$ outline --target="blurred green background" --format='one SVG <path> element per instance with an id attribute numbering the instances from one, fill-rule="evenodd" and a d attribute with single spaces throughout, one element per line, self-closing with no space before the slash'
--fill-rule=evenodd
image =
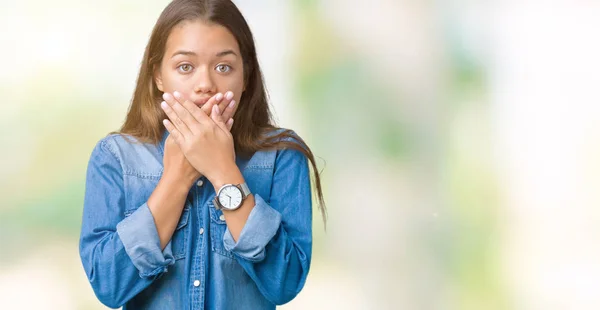
<path id="1" fill-rule="evenodd" d="M 600 41 L 598 37 L 600 4 L 596 2 L 559 2 L 447 1 L 237 0 L 239 6 L 253 30 L 270 97 L 280 126 L 296 130 L 312 147 L 321 168 L 329 214 L 327 232 L 315 211 L 313 266 L 306 287 L 297 298 L 281 309 L 598 309 L 600 305 L 600 224 L 600 93 Z M 0 309 L 105 309 L 95 298 L 78 259 L 78 242 L 87 162 L 94 144 L 124 121 L 144 48 L 156 18 L 169 1 L 0 1 L 0 89 L 2 96 L 0 202 Z"/>

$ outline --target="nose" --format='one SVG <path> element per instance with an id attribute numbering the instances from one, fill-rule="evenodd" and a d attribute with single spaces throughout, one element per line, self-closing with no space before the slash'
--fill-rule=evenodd
<path id="1" fill-rule="evenodd" d="M 211 75 L 211 74 L 210 70 L 206 69 L 202 70 L 197 70 L 197 75 L 194 88 L 194 92 L 197 93 L 215 93 L 216 91 L 216 86 Z"/>

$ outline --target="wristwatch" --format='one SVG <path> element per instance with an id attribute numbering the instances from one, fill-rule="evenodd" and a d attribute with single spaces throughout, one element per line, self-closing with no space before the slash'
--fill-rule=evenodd
<path id="1" fill-rule="evenodd" d="M 235 185 L 233 184 L 226 184 L 221 187 L 218 191 L 213 201 L 214 205 L 217 210 L 225 210 L 232 211 L 238 209 L 242 204 L 245 198 L 250 194 L 250 190 L 246 183 L 245 183 Z"/>

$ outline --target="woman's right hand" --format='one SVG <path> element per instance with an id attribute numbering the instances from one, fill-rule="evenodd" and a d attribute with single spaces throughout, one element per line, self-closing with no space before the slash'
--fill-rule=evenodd
<path id="1" fill-rule="evenodd" d="M 229 119 L 232 118 L 235 110 L 234 108 L 236 103 L 233 99 L 235 95 L 230 91 L 228 91 L 224 94 L 218 93 L 212 97 L 203 105 L 199 108 L 203 111 L 210 117 L 213 109 L 213 105 L 218 104 L 219 107 L 219 111 L 223 111 L 221 115 L 225 123 L 228 124 Z M 186 99 L 178 92 L 173 92 L 176 99 L 183 103 Z M 231 126 L 228 126 L 228 129 L 231 130 Z M 230 106 L 231 101 L 234 103 Z"/>
<path id="2" fill-rule="evenodd" d="M 186 186 L 191 187 L 196 180 L 202 176 L 189 162 L 183 153 L 181 149 L 169 134 L 165 142 L 163 161 L 164 168 L 163 177 L 173 181 L 183 181 Z M 223 111 L 222 114 L 223 120 L 228 120 L 232 118 L 234 111 L 235 102 L 231 105 L 233 94 L 228 91 L 225 95 L 217 94 L 210 98 L 200 109 L 210 116 L 212 108 L 215 104 L 219 104 L 219 111 Z M 228 130 L 231 130 L 232 122 L 226 122 Z"/>

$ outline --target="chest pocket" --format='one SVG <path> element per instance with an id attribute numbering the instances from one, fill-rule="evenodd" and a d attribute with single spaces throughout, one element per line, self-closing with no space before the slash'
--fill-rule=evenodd
<path id="1" fill-rule="evenodd" d="M 223 239 L 227 226 L 225 221 L 224 216 L 221 210 L 217 210 L 214 205 L 212 199 L 208 202 L 210 217 L 210 234 L 211 250 L 216 253 L 221 255 L 232 259 L 234 258 L 232 253 L 224 248 Z"/>

